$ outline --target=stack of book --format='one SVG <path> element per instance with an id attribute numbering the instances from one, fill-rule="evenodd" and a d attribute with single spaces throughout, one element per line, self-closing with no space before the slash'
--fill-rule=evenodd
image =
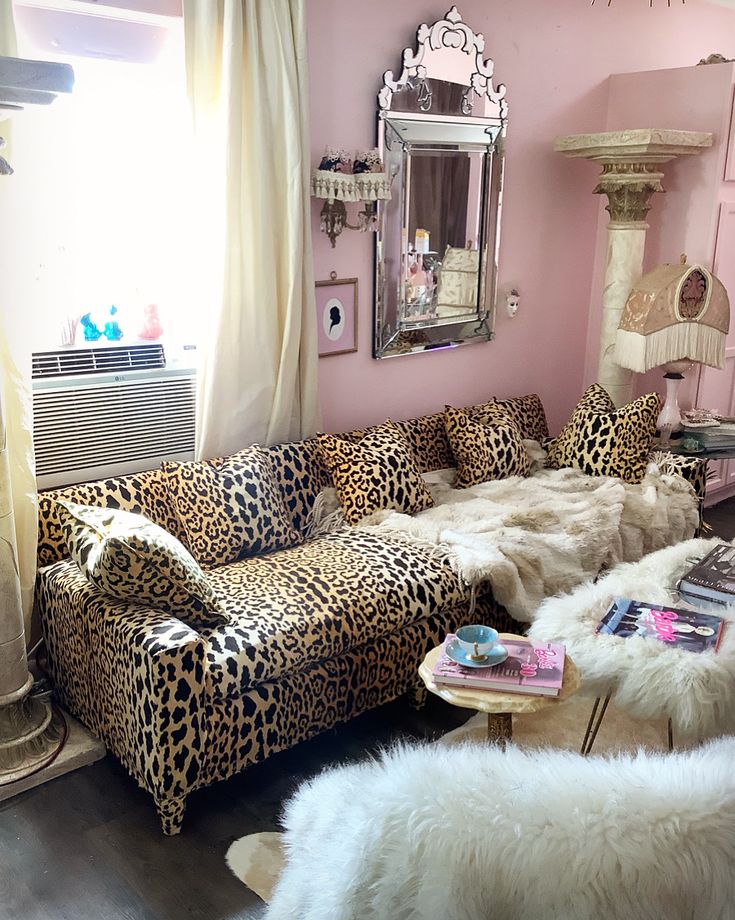
<path id="1" fill-rule="evenodd" d="M 724 451 L 735 450 L 735 423 L 728 421 L 727 422 L 711 423 L 699 425 L 686 423 L 683 427 L 683 436 L 696 439 L 706 451 Z"/>
<path id="2" fill-rule="evenodd" d="M 735 547 L 727 544 L 719 544 L 699 562 L 683 576 L 678 585 L 679 592 L 683 599 L 696 605 L 705 604 L 716 608 L 735 605 Z"/>
<path id="3" fill-rule="evenodd" d="M 532 643 L 529 639 L 503 639 L 503 646 L 508 650 L 508 659 L 492 667 L 476 668 L 465 667 L 452 660 L 444 650 L 433 670 L 433 681 L 437 686 L 456 687 L 479 690 L 488 690 L 500 692 L 552 697 L 558 696 L 562 687 L 565 657 L 564 645 Z M 445 647 L 455 637 L 451 635 L 446 640 Z"/>

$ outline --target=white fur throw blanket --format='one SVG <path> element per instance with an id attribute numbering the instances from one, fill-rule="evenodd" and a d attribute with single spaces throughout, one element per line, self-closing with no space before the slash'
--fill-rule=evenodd
<path id="1" fill-rule="evenodd" d="M 687 541 L 652 554 L 638 562 L 617 567 L 596 583 L 580 586 L 567 596 L 548 599 L 539 609 L 528 635 L 541 642 L 562 641 L 582 674 L 582 691 L 590 695 L 603 697 L 611 690 L 614 703 L 635 717 L 646 719 L 669 716 L 674 724 L 677 737 L 698 738 L 735 732 L 735 606 L 712 612 L 727 621 L 718 651 L 695 653 L 648 638 L 615 636 L 596 633 L 597 626 L 614 598 L 620 596 L 668 606 L 681 604 L 672 589 L 694 563 L 722 541 L 717 539 Z"/>
<path id="2" fill-rule="evenodd" d="M 696 750 L 666 755 L 643 754 L 606 759 L 556 751 L 502 751 L 490 745 L 399 749 L 371 761 L 325 773 L 300 788 L 285 810 L 287 864 L 277 886 L 265 920 L 735 920 L 735 740 L 728 737 Z"/>
<path id="3" fill-rule="evenodd" d="M 640 559 L 644 554 L 693 536 L 698 525 L 698 503 L 689 484 L 681 476 L 663 474 L 651 463 L 643 481 L 635 486 L 613 478 L 589 476 L 575 469 L 542 470 L 527 478 L 516 477 L 484 483 L 465 490 L 454 490 L 446 480 L 428 484 L 436 506 L 413 516 L 393 511 L 381 511 L 367 517 L 359 524 L 386 539 L 409 541 L 448 563 L 466 584 L 490 583 L 495 598 L 516 620 L 531 621 L 543 598 L 567 592 L 582 582 L 596 577 L 603 567 Z M 334 511 L 328 495 L 321 494 L 313 534 L 320 532 L 319 520 L 326 529 L 344 526 L 340 513 Z"/>

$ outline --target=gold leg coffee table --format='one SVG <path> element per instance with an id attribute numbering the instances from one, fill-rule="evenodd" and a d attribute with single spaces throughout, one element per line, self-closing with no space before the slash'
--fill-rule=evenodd
<path id="1" fill-rule="evenodd" d="M 566 655 L 562 688 L 558 697 L 534 696 L 523 694 L 471 689 L 458 687 L 437 686 L 432 679 L 432 672 L 442 652 L 442 646 L 437 646 L 429 652 L 419 667 L 419 674 L 428 691 L 454 705 L 463 708 L 482 711 L 488 713 L 488 740 L 499 745 L 504 749 L 507 742 L 512 741 L 512 718 L 514 714 L 533 713 L 548 707 L 552 707 L 560 701 L 568 698 L 578 690 L 581 682 L 579 672 L 571 658 Z M 499 641 L 526 638 L 504 633 L 499 635 Z"/>

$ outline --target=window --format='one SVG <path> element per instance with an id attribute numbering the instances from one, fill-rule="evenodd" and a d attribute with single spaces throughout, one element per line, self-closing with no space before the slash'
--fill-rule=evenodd
<path id="1" fill-rule="evenodd" d="M 141 16 L 124 11 L 120 20 L 91 15 L 79 17 L 79 3 L 57 3 L 53 11 L 16 3 L 20 56 L 71 62 L 75 72 L 75 92 L 57 99 L 52 106 L 31 108 L 15 119 L 12 151 L 14 194 L 26 213 L 14 241 L 16 299 L 23 304 L 32 351 L 58 348 L 76 322 L 87 313 L 98 330 L 116 320 L 124 344 L 141 341 L 148 304 L 157 305 L 167 352 L 173 353 L 195 340 L 194 307 L 187 271 L 194 257 L 191 244 L 192 209 L 186 193 L 192 182 L 191 129 L 184 70 L 183 27 L 181 17 Z M 105 59 L 111 36 L 120 38 L 120 48 L 136 51 L 125 60 Z M 88 346 L 81 324 L 76 330 L 75 346 Z M 112 337 L 119 330 L 107 327 Z M 132 62 L 136 55 L 148 60 Z M 104 336 L 95 344 L 107 344 Z"/>

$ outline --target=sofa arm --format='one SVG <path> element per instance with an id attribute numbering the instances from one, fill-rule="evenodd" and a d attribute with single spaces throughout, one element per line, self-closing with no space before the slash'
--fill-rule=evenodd
<path id="1" fill-rule="evenodd" d="M 198 786 L 205 754 L 206 713 L 205 668 L 206 642 L 195 630 L 166 612 L 110 599 L 91 586 L 71 561 L 64 561 L 44 569 L 39 575 L 38 600 L 43 629 L 48 648 L 50 670 L 62 702 L 101 738 L 141 786 L 154 796 L 168 833 L 176 832 L 183 816 L 183 804 L 186 794 Z"/>
<path id="2" fill-rule="evenodd" d="M 678 455 L 666 450 L 653 450 L 649 456 L 649 462 L 654 462 L 662 473 L 680 475 L 692 485 L 695 493 L 700 501 L 704 500 L 706 492 L 707 460 L 703 458 Z"/>
<path id="3" fill-rule="evenodd" d="M 649 462 L 654 462 L 662 473 L 680 475 L 691 485 L 699 503 L 699 526 L 695 535 L 699 536 L 703 531 L 708 529 L 703 520 L 704 505 L 708 464 L 705 458 L 678 455 L 666 450 L 653 450 L 649 456 Z"/>

